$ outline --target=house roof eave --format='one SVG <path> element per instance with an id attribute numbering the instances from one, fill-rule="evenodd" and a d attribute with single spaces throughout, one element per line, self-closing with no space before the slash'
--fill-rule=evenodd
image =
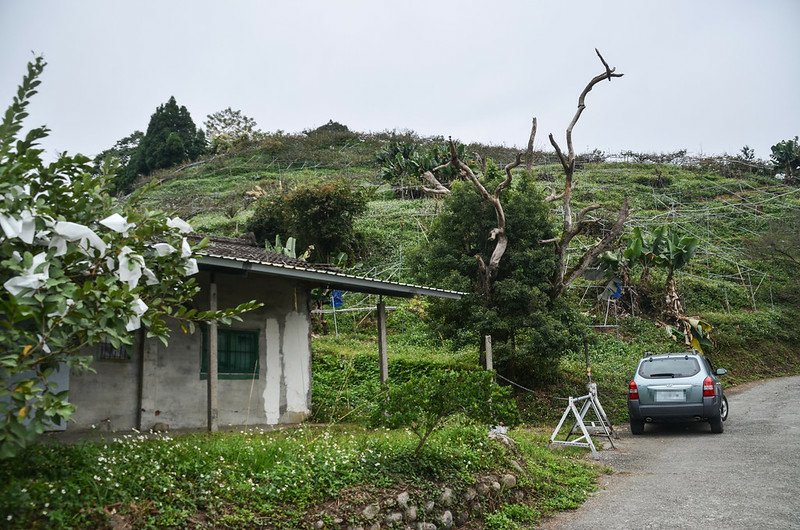
<path id="1" fill-rule="evenodd" d="M 266 275 L 293 279 L 328 286 L 334 288 L 365 293 L 408 298 L 419 295 L 450 299 L 461 299 L 466 293 L 410 284 L 380 280 L 333 271 L 320 270 L 287 264 L 271 263 L 208 253 L 202 253 L 197 260 L 200 264 L 210 268 L 247 271 Z"/>

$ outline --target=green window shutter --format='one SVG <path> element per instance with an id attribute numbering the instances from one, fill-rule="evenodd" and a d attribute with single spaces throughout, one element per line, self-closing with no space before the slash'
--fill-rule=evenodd
<path id="1" fill-rule="evenodd" d="M 237 330 L 224 328 L 218 330 L 218 379 L 251 379 L 259 377 L 259 352 L 258 348 L 259 330 Z M 201 368 L 200 379 L 207 379 L 209 351 L 208 326 L 204 325 L 201 328 L 202 332 L 201 359 Z"/>

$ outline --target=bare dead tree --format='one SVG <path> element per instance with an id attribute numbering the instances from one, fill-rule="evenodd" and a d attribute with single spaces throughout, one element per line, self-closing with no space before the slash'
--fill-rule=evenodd
<path id="1" fill-rule="evenodd" d="M 526 170 L 530 171 L 533 167 L 534 149 L 534 141 L 537 130 L 537 118 L 533 116 L 532 121 L 532 126 L 527 148 L 526 153 Z"/>
<path id="2" fill-rule="evenodd" d="M 497 227 L 492 229 L 489 234 L 488 240 L 495 242 L 495 247 L 487 265 L 480 253 L 475 256 L 478 266 L 482 292 L 487 295 L 491 293 L 493 282 L 496 277 L 500 262 L 507 248 L 508 242 L 506 231 L 506 217 L 501 201 L 502 191 L 510 186 L 512 181 L 512 170 L 522 164 L 522 153 L 517 154 L 514 162 L 507 164 L 504 168 L 506 175 L 505 179 L 497 185 L 493 193 L 488 191 L 468 165 L 458 158 L 455 144 L 451 138 L 449 142 L 451 154 L 451 162 L 467 180 L 471 182 L 473 186 L 483 199 L 493 207 L 496 213 Z"/>
<path id="3" fill-rule="evenodd" d="M 432 170 L 424 172 L 422 178 L 432 187 L 424 187 L 424 191 L 440 196 L 449 194 L 451 191 L 436 178 L 435 173 L 450 164 L 458 170 L 459 177 L 468 180 L 483 199 L 494 208 L 498 225 L 489 232 L 488 240 L 496 242 L 488 264 L 479 253 L 475 256 L 478 266 L 481 292 L 486 295 L 491 295 L 494 279 L 496 278 L 500 262 L 508 246 L 508 240 L 506 232 L 506 218 L 501 199 L 502 192 L 512 184 L 512 170 L 518 167 L 522 164 L 523 153 L 518 153 L 514 161 L 506 165 L 504 169 L 506 176 L 503 181 L 498 184 L 493 193 L 489 192 L 472 169 L 458 157 L 456 146 L 453 140 L 449 138 L 449 144 L 451 159 L 448 163 L 438 166 Z M 535 134 L 535 129 L 531 134 Z"/>
<path id="4" fill-rule="evenodd" d="M 566 130 L 567 151 L 566 156 L 552 134 L 548 134 L 550 142 L 554 148 L 565 173 L 565 183 L 564 192 L 559 194 L 553 192 L 545 199 L 550 202 L 561 199 L 563 207 L 563 229 L 560 237 L 542 241 L 542 243 L 554 243 L 557 260 L 557 267 L 551 282 L 552 286 L 551 297 L 555 299 L 562 294 L 568 285 L 585 272 L 591 263 L 619 237 L 629 213 L 629 204 L 626 196 L 613 226 L 600 241 L 586 251 L 571 268 L 567 269 L 567 255 L 572 239 L 584 232 L 593 221 L 586 216 L 592 212 L 601 208 L 600 204 L 590 204 L 574 215 L 571 202 L 574 185 L 575 164 L 576 158 L 573 141 L 573 130 L 586 107 L 585 100 L 588 93 L 601 81 L 621 77 L 625 74 L 615 72 L 616 68 L 611 68 L 596 48 L 597 55 L 605 68 L 604 72 L 591 79 L 579 96 L 577 110 Z"/>
<path id="5" fill-rule="evenodd" d="M 450 165 L 452 161 L 448 161 L 447 163 L 437 166 L 430 170 L 425 171 L 421 176 L 431 187 L 423 186 L 423 191 L 430 194 L 438 196 L 443 196 L 450 193 L 450 189 L 445 186 L 436 178 L 435 173 L 440 170 Z"/>

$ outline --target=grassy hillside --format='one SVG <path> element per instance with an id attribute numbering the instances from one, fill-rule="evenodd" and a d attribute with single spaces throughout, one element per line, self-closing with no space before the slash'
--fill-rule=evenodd
<path id="1" fill-rule="evenodd" d="M 598 216 L 611 218 L 625 195 L 633 207 L 627 229 L 668 224 L 684 234 L 697 237 L 701 243 L 696 256 L 677 277 L 688 315 L 701 315 L 715 326 L 716 348 L 710 352 L 717 364 L 731 369 L 729 384 L 770 376 L 799 372 L 799 332 L 793 323 L 800 314 L 791 273 L 769 257 L 748 251 L 748 241 L 758 239 L 771 225 L 800 209 L 800 188 L 789 187 L 762 172 L 750 172 L 748 167 L 722 158 L 667 164 L 632 162 L 584 162 L 576 172 L 575 208 L 597 201 L 609 208 Z M 228 154 L 215 156 L 186 168 L 161 172 L 152 177 L 160 182 L 145 193 L 146 204 L 177 212 L 201 231 L 225 235 L 241 235 L 254 203 L 247 191 L 291 188 L 302 182 L 345 177 L 368 189 L 371 197 L 367 211 L 358 220 L 360 272 L 388 279 L 410 280 L 409 250 L 425 243 L 427 229 L 442 205 L 435 199 L 399 200 L 379 177 L 374 155 L 390 138 L 389 134 L 361 135 L 350 133 L 344 136 L 275 136 Z M 349 412 L 367 402 L 377 382 L 374 323 L 370 314 L 340 316 L 340 337 L 321 334 L 315 337 L 315 417 L 320 420 L 360 416 Z M 610 333 L 597 336 L 589 348 L 596 379 L 613 418 L 623 420 L 626 381 L 643 351 L 679 351 L 683 346 L 670 341 L 659 326 L 640 315 L 615 315 L 615 309 L 597 301 L 598 285 L 579 280 L 568 295 L 596 324 L 620 325 Z M 425 302 L 391 302 L 401 308 L 389 316 L 392 377 L 401 380 L 428 366 L 475 364 L 478 350 L 454 352 L 439 338 L 431 335 L 425 324 Z M 582 393 L 585 379 L 584 352 L 567 352 L 562 361 L 562 379 L 552 387 L 519 392 L 525 418 L 533 422 L 548 421 L 560 406 L 559 396 Z M 515 179 L 535 179 L 541 188 L 560 188 L 563 184 L 560 168 L 549 155 L 538 153 L 539 162 L 530 174 L 518 170 Z M 514 157 L 511 148 L 473 145 L 468 148 L 504 163 Z M 372 304 L 361 295 L 351 295 L 347 304 Z M 663 285 L 664 277 L 655 271 L 654 285 Z M 407 137 L 423 144 L 438 140 Z M 657 314 L 658 296 L 653 296 L 653 314 Z M 559 212 L 554 205 L 554 223 Z"/>

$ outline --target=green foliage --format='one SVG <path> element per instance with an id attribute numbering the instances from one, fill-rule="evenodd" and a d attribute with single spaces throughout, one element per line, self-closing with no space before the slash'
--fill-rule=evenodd
<path id="1" fill-rule="evenodd" d="M 375 412 L 372 422 L 378 425 L 385 425 L 391 428 L 409 427 L 420 440 L 414 453 L 419 454 L 431 434 L 442 426 L 446 418 L 458 414 L 485 425 L 494 424 L 516 425 L 519 421 L 519 414 L 508 387 L 501 387 L 495 383 L 493 373 L 485 371 L 447 371 L 434 375 L 424 375 L 403 383 L 388 382 L 388 393 Z"/>
<path id="2" fill-rule="evenodd" d="M 39 83 L 38 78 L 46 63 L 39 57 L 28 66 L 28 72 L 0 126 L 0 285 L 0 448 L 0 458 L 7 458 L 29 443 L 49 425 L 67 419 L 74 411 L 66 393 L 47 380 L 62 363 L 73 369 L 87 369 L 90 359 L 80 355 L 81 348 L 106 340 L 116 346 L 132 343 L 131 333 L 146 325 L 148 335 L 166 342 L 168 335 L 166 316 L 188 321 L 235 318 L 238 313 L 257 306 L 253 303 L 216 313 L 187 310 L 184 306 L 199 290 L 191 276 L 198 271 L 195 251 L 184 237 L 192 228 L 178 218 L 170 218 L 159 212 L 139 208 L 135 200 L 118 206 L 106 192 L 106 182 L 113 177 L 107 164 L 96 174 L 86 157 L 61 155 L 51 164 L 45 164 L 35 143 L 48 135 L 45 127 L 31 129 L 23 138 L 20 134 L 28 103 Z"/>
<path id="3" fill-rule="evenodd" d="M 524 385 L 550 380 L 554 376 L 560 355 L 567 349 L 579 347 L 585 328 L 580 316 L 572 311 L 565 300 L 551 301 L 548 295 L 555 258 L 552 249 L 539 242 L 553 236 L 548 208 L 541 195 L 526 179 L 521 179 L 514 188 L 504 191 L 503 202 L 507 220 L 508 247 L 499 268 L 491 297 L 481 297 L 475 256 L 480 254 L 487 263 L 494 245 L 486 237 L 496 225 L 495 212 L 475 191 L 469 183 L 455 182 L 450 195 L 445 199 L 442 212 L 435 220 L 428 235 L 428 241 L 422 244 L 416 255 L 415 269 L 422 283 L 471 293 L 457 301 L 432 300 L 430 310 L 434 329 L 458 345 L 478 344 L 481 336 L 492 334 L 495 364 L 500 374 Z M 490 162 L 487 166 L 487 187 L 497 184 L 501 174 Z"/>
<path id="4" fill-rule="evenodd" d="M 432 171 L 437 168 L 435 175 L 442 184 L 447 186 L 458 176 L 456 169 L 450 165 L 446 165 L 452 158 L 447 144 L 442 142 L 433 144 L 421 149 L 417 142 L 392 140 L 375 155 L 375 159 L 380 168 L 380 175 L 382 179 L 392 184 L 403 186 L 408 186 L 414 184 L 421 185 L 420 178 L 425 171 Z M 459 158 L 464 161 L 468 158 L 465 145 L 458 143 L 456 147 Z"/>
<path id="5" fill-rule="evenodd" d="M 214 153 L 224 152 L 237 145 L 242 145 L 250 141 L 259 135 L 255 120 L 245 115 L 239 110 L 234 110 L 229 107 L 209 115 L 204 123 L 207 137 L 210 142 L 210 150 Z"/>
<path id="6" fill-rule="evenodd" d="M 790 273 L 794 273 L 800 265 L 800 209 L 795 209 L 782 218 L 770 221 L 762 234 L 747 241 L 748 256 L 756 260 L 762 260 L 775 263 Z"/>
<path id="7" fill-rule="evenodd" d="M 446 427 L 430 439 L 427 450 L 415 457 L 416 438 L 403 431 L 366 431 L 354 428 L 330 429 L 298 429 L 275 432 L 251 431 L 239 433 L 195 434 L 172 438 L 168 436 L 123 436 L 113 441 L 69 445 L 43 444 L 30 448 L 16 458 L 0 463 L 0 507 L 4 527 L 89 528 L 125 524 L 135 528 L 190 527 L 201 521 L 208 526 L 304 528 L 314 523 L 326 504 L 335 499 L 364 498 L 383 487 L 411 487 L 416 491 L 436 491 L 442 482 L 458 490 L 467 486 L 477 472 L 511 470 L 514 455 L 498 443 L 487 440 L 485 428 L 453 424 Z M 564 451 L 557 454 L 545 449 L 545 438 L 522 431 L 512 433 L 526 461 L 531 488 L 535 491 L 533 510 L 545 513 L 590 489 L 597 470 Z M 509 508 L 508 514 L 516 520 L 525 513 L 521 508 Z"/>
<path id="8" fill-rule="evenodd" d="M 529 527 L 539 521 L 542 514 L 530 506 L 522 504 L 508 504 L 502 506 L 496 511 L 486 516 L 484 528 L 488 530 L 516 530 Z"/>
<path id="9" fill-rule="evenodd" d="M 339 179 L 298 187 L 283 196 L 273 195 L 260 200 L 255 212 L 248 223 L 247 229 L 255 234 L 257 239 L 261 244 L 274 239 L 277 235 L 290 233 L 295 235 L 301 247 L 313 247 L 312 261 L 326 262 L 340 252 L 350 253 L 353 249 L 356 236 L 353 227 L 355 218 L 366 210 L 367 199 L 364 191 L 343 179 Z"/>
<path id="10" fill-rule="evenodd" d="M 699 239 L 692 236 L 685 236 L 681 235 L 670 227 L 668 227 L 664 236 L 664 243 L 662 252 L 656 254 L 656 264 L 666 267 L 670 276 L 677 270 L 683 269 L 695 253 L 699 244 Z M 657 237 L 661 230 L 656 230 Z"/>
<path id="11" fill-rule="evenodd" d="M 144 137 L 141 141 L 136 157 L 137 169 L 141 174 L 149 174 L 155 170 L 170 167 L 185 161 L 192 161 L 205 152 L 206 142 L 203 131 L 196 127 L 189 112 L 184 105 L 179 107 L 174 97 L 170 97 L 167 103 L 159 106 L 151 117 Z"/>
<path id="12" fill-rule="evenodd" d="M 296 239 L 293 237 L 288 237 L 285 244 L 281 240 L 280 235 L 276 235 L 274 246 L 267 243 L 265 245 L 266 250 L 281 254 L 291 258 L 306 261 L 310 255 L 314 247 L 307 248 L 302 254 L 298 255 L 296 249 Z"/>
<path id="13" fill-rule="evenodd" d="M 304 134 L 317 145 L 338 146 L 346 146 L 352 142 L 358 140 L 359 136 L 357 133 L 353 132 L 345 125 L 330 119 L 327 123 L 314 129 L 304 130 Z"/>
<path id="14" fill-rule="evenodd" d="M 374 352 L 375 342 L 372 333 L 365 333 L 346 320 L 344 312 L 338 316 L 339 336 L 319 335 L 314 338 L 312 346 L 313 354 L 312 368 L 314 373 L 312 393 L 313 397 L 312 410 L 312 421 L 337 423 L 343 420 L 352 423 L 368 424 L 379 402 L 376 396 L 384 396 L 386 389 L 380 384 L 380 375 Z M 397 384 L 413 381 L 420 377 L 437 377 L 446 372 L 454 370 L 474 370 L 477 353 L 472 351 L 455 354 L 447 347 L 430 340 L 418 320 L 411 325 L 402 323 L 398 326 L 398 315 L 402 310 L 389 313 L 388 347 L 390 351 L 389 380 Z M 374 320 L 365 323 L 371 332 L 374 328 Z"/>
<path id="15" fill-rule="evenodd" d="M 246 230 L 253 233 L 258 243 L 264 245 L 272 241 L 277 237 L 291 228 L 289 216 L 286 208 L 284 196 L 276 194 L 272 194 L 258 200 L 253 214 L 249 219 L 246 225 Z"/>
<path id="16" fill-rule="evenodd" d="M 792 139 L 786 140 L 779 142 L 771 147 L 771 159 L 773 163 L 775 171 L 783 173 L 786 183 L 794 183 L 800 175 L 800 143 L 797 135 Z"/>
<path id="17" fill-rule="evenodd" d="M 133 183 L 137 175 L 136 167 L 137 163 L 132 163 L 143 138 L 145 133 L 137 130 L 131 134 L 117 141 L 112 148 L 103 151 L 94 157 L 95 172 L 99 172 L 104 164 L 108 164 L 112 159 L 116 159 L 119 169 L 113 182 L 114 191 L 130 191 Z"/>

